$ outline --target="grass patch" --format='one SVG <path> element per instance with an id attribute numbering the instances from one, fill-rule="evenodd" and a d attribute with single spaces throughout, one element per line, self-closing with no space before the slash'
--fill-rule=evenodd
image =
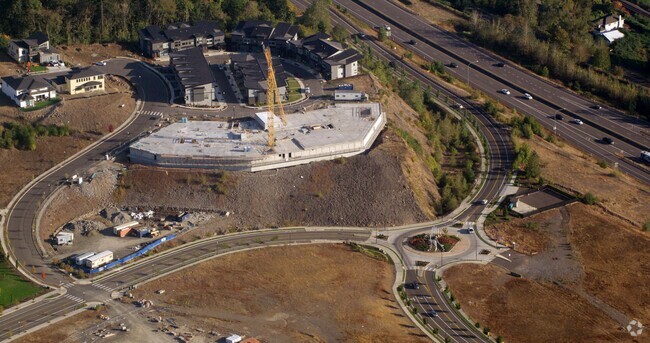
<path id="1" fill-rule="evenodd" d="M 28 112 L 42 109 L 43 108 L 53 105 L 57 103 L 62 99 L 59 98 L 51 98 L 51 99 L 43 101 L 37 102 L 34 107 L 24 108 L 19 109 L 24 112 Z"/>
<path id="2" fill-rule="evenodd" d="M 300 99 L 301 95 L 300 91 L 301 89 L 300 85 L 296 79 L 292 77 L 287 79 L 287 101 L 285 102 L 291 102 L 296 101 Z"/>
<path id="3" fill-rule="evenodd" d="M 46 66 L 36 65 L 32 65 L 31 68 L 31 72 L 43 72 L 47 70 L 47 68 Z"/>
<path id="4" fill-rule="evenodd" d="M 21 278 L 6 262 L 0 262 L 0 306 L 7 308 L 33 297 L 40 293 L 43 290 L 38 286 Z"/>

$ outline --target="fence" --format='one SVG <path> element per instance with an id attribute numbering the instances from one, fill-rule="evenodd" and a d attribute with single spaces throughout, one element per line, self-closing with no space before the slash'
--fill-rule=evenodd
<path id="1" fill-rule="evenodd" d="M 161 238 L 152 242 L 146 246 L 135 252 L 120 259 L 111 262 L 103 266 L 93 269 L 87 269 L 86 272 L 92 274 L 101 272 L 107 270 L 125 263 L 135 258 L 143 255 L 159 245 L 176 237 L 176 234 L 171 234 Z"/>

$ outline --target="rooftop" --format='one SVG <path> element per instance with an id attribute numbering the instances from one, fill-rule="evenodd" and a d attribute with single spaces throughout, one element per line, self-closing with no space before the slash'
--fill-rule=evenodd
<path id="1" fill-rule="evenodd" d="M 232 58 L 232 62 L 239 66 L 244 78 L 244 87 L 248 89 L 257 89 L 266 90 L 268 87 L 266 82 L 268 75 L 268 65 L 263 54 L 246 54 L 244 55 L 234 55 Z M 272 59 L 276 80 L 276 84 L 280 87 L 286 86 L 286 82 L 287 76 L 281 63 L 278 57 L 273 57 Z"/>
<path id="2" fill-rule="evenodd" d="M 73 80 L 88 77 L 96 76 L 100 75 L 104 75 L 105 73 L 94 67 L 87 67 L 89 68 L 84 68 L 74 69 L 70 71 L 68 75 L 66 75 L 66 78 Z"/>
<path id="3" fill-rule="evenodd" d="M 207 157 L 222 157 L 252 160 L 262 160 L 268 153 L 268 133 L 262 130 L 260 124 L 253 120 L 232 123 L 216 122 L 193 122 L 172 124 L 131 145 L 131 149 L 143 150 L 161 156 L 174 156 L 198 158 Z M 288 114 L 286 126 L 281 125 L 280 117 L 274 120 L 275 126 L 282 126 L 275 129 L 276 144 L 273 154 L 282 154 L 343 145 L 364 139 L 381 116 L 381 108 L 379 103 L 366 103 L 350 104 L 346 103 L 304 113 Z M 259 114 L 261 122 L 266 117 L 266 111 Z"/>
<path id="4" fill-rule="evenodd" d="M 199 47 L 192 48 L 169 54 L 170 58 L 170 63 L 174 68 L 184 87 L 189 88 L 215 82 L 214 76 L 210 67 L 204 56 L 201 48 Z"/>
<path id="5" fill-rule="evenodd" d="M 28 76 L 26 77 L 12 76 L 0 78 L 12 88 L 17 91 L 30 90 L 35 90 L 43 88 L 47 88 L 49 90 L 54 90 L 54 88 L 48 84 L 45 80 L 38 76 Z"/>
<path id="6" fill-rule="evenodd" d="M 220 30 L 216 21 L 197 21 L 193 24 L 188 22 L 175 23 L 168 25 L 166 29 L 162 30 L 158 25 L 151 25 L 139 30 L 139 34 L 145 38 L 155 42 L 160 42 L 182 40 L 186 40 L 200 36 L 224 36 L 224 33 Z"/>

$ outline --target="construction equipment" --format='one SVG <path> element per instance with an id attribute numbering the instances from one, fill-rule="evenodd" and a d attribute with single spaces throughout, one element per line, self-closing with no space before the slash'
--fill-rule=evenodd
<path id="1" fill-rule="evenodd" d="M 267 116 L 268 130 L 268 146 L 272 148 L 275 144 L 274 133 L 274 118 L 275 106 L 277 105 L 278 109 L 283 125 L 286 125 L 286 119 L 276 81 L 270 49 L 265 46 L 264 52 L 268 68 L 267 75 L 267 94 L 266 99 L 268 110 Z"/>

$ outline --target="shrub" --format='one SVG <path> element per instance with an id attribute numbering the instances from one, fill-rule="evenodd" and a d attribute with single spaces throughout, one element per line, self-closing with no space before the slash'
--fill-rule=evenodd
<path id="1" fill-rule="evenodd" d="M 590 193 L 586 193 L 582 198 L 582 202 L 588 205 L 593 205 L 597 203 L 598 201 L 598 199 L 594 194 Z"/>
<path id="2" fill-rule="evenodd" d="M 607 162 L 603 160 L 600 160 L 596 163 L 602 168 L 607 168 L 608 166 Z"/>
<path id="3" fill-rule="evenodd" d="M 476 322 L 475 325 L 476 328 L 480 328 L 480 323 L 478 322 Z"/>
<path id="4" fill-rule="evenodd" d="M 650 231 L 650 221 L 643 223 L 643 228 L 641 229 L 645 232 Z"/>

